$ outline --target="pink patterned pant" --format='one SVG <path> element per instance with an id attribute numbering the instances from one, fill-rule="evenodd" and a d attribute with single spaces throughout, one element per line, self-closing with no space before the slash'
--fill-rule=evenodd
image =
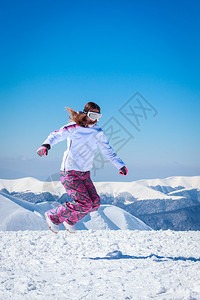
<path id="1" fill-rule="evenodd" d="M 49 210 L 47 213 L 49 217 L 54 224 L 58 225 L 66 221 L 68 224 L 73 225 L 76 223 L 89 213 L 98 209 L 100 205 L 100 198 L 97 193 L 94 185 L 90 178 L 90 171 L 84 172 L 71 170 L 69 171 L 61 171 L 60 176 L 61 181 L 65 188 L 68 194 L 72 198 L 72 202 L 66 202 L 53 209 Z"/>

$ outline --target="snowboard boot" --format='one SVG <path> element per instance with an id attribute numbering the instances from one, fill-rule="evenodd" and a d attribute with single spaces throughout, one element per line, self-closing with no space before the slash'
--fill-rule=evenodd
<path id="1" fill-rule="evenodd" d="M 76 231 L 75 225 L 71 225 L 64 221 L 63 224 L 66 230 L 70 233 L 75 233 Z"/>
<path id="2" fill-rule="evenodd" d="M 50 219 L 46 211 L 45 215 L 46 221 L 49 228 L 53 233 L 57 234 L 59 231 L 59 225 L 54 224 Z"/>

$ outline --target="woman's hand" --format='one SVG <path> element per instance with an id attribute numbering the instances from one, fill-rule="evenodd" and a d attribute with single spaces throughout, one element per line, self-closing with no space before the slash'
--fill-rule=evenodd
<path id="1" fill-rule="evenodd" d="M 43 155 L 46 156 L 48 155 L 48 150 L 50 150 L 50 148 L 51 148 L 49 144 L 45 144 L 43 145 L 37 150 L 37 154 L 42 157 Z"/>
<path id="2" fill-rule="evenodd" d="M 126 167 L 125 166 L 123 167 L 119 170 L 119 174 L 122 175 L 127 175 L 128 173 L 128 171 Z"/>

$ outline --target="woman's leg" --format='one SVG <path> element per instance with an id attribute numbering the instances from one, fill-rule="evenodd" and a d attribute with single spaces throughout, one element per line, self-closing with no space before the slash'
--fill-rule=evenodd
<path id="1" fill-rule="evenodd" d="M 64 221 L 71 225 L 75 224 L 90 212 L 91 212 L 93 207 L 93 203 L 86 187 L 84 183 L 84 176 L 86 172 L 72 171 L 68 171 L 66 172 L 61 172 L 60 178 L 62 183 L 64 186 L 68 194 L 73 200 L 72 202 L 66 202 L 51 210 L 47 211 L 48 216 L 53 223 L 57 225 L 64 222 Z"/>
<path id="2" fill-rule="evenodd" d="M 94 211 L 98 210 L 100 206 L 100 198 L 92 181 L 90 177 L 90 172 L 88 172 L 90 171 L 86 172 L 84 179 L 84 183 L 86 187 L 90 197 L 92 201 L 92 207 L 91 212 Z"/>

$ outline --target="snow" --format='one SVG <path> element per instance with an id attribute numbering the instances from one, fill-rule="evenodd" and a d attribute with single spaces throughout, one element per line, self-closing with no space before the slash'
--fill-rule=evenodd
<path id="1" fill-rule="evenodd" d="M 20 230 L 24 228 L 31 230 L 40 230 L 45 229 L 46 225 L 44 220 L 42 220 L 39 216 L 9 200 L 1 196 L 0 199 L 1 203 L 0 204 L 1 211 L 0 230 Z"/>
<path id="2" fill-rule="evenodd" d="M 141 184 L 139 184 L 136 182 L 96 182 L 95 185 L 96 189 L 99 194 L 109 194 L 115 197 L 120 194 L 123 193 L 129 193 L 135 198 L 138 200 L 161 199 L 170 199 L 177 200 L 182 198 L 184 197 L 176 196 L 168 196 L 159 191 L 157 191 L 146 186 Z M 129 203 L 124 203 L 127 204 Z"/>
<path id="3" fill-rule="evenodd" d="M 122 209 L 113 205 L 101 205 L 98 211 L 96 212 L 92 212 L 79 222 L 77 223 L 76 228 L 79 229 L 106 230 L 147 230 L 147 231 L 152 229 L 139 219 Z"/>
<path id="4" fill-rule="evenodd" d="M 77 231 L 74 235 L 62 230 L 56 235 L 49 231 L 43 214 L 57 203 L 46 202 L 38 203 L 31 203 L 0 192 L 0 209 L 1 213 L 0 224 L 0 299 L 25 300 L 39 299 L 95 300 L 93 299 L 112 300 L 130 299 L 137 300 L 151 299 L 174 300 L 194 300 L 200 299 L 200 254 L 199 249 L 200 231 L 154 231 L 139 219 L 120 208 L 113 205 L 102 205 L 98 211 L 90 214 L 77 224 Z M 135 182 L 120 183 L 109 182 L 95 183 L 98 191 L 116 196 L 128 192 L 139 200 L 163 198 L 167 199 L 173 197 L 154 190 L 150 186 L 159 186 L 183 187 L 189 190 L 200 189 L 200 175 L 192 177 L 173 177 L 162 179 L 143 180 Z M 11 192 L 27 192 L 40 193 L 46 191 L 60 196 L 65 192 L 60 182 L 42 182 L 33 178 L 24 178 L 16 180 L 0 180 L 0 190 L 4 188 Z"/>
<path id="5" fill-rule="evenodd" d="M 178 191 L 176 190 L 177 191 L 168 192 L 168 196 L 169 194 L 170 196 L 174 194 L 180 193 L 185 191 L 190 192 L 188 191 L 193 191 L 194 190 L 193 186 L 192 188 L 189 188 L 185 189 L 187 188 L 178 189 Z M 196 190 L 200 190 L 200 189 L 198 189 Z M 194 188 L 196 189 L 196 187 Z"/>
<path id="6" fill-rule="evenodd" d="M 178 299 L 182 300 L 200 299 L 200 283 L 199 232 L 149 231 L 140 231 L 122 230 L 114 231 L 102 230 L 96 231 L 88 230 L 78 231 L 73 235 L 61 230 L 57 236 L 49 231 L 25 231 L 0 231 L 0 299 L 28 299 L 42 299 L 72 299 L 76 300 L 85 299 L 106 299 L 110 300 L 133 299 L 141 300 L 146 299 Z"/>
<path id="7" fill-rule="evenodd" d="M 0 230 L 10 231 L 25 230 L 48 230 L 48 228 L 45 220 L 44 213 L 58 204 L 59 203 L 50 204 L 45 202 L 37 204 L 30 203 L 26 201 L 18 199 L 10 195 L 4 194 L 0 194 L 0 209 L 1 213 L 0 226 Z M 80 221 L 77 225 L 77 230 L 85 230 L 89 229 L 98 230 L 106 229 L 107 230 L 117 230 L 121 229 L 124 230 L 128 229 L 133 230 L 150 230 L 152 229 L 143 222 L 129 213 L 122 209 L 112 205 L 102 205 L 99 210 L 88 215 Z M 60 230 L 64 230 L 64 226 L 62 224 L 61 226 Z"/>
<path id="8" fill-rule="evenodd" d="M 31 192 L 36 194 L 44 192 L 48 192 L 55 195 L 60 196 L 64 193 L 65 193 L 65 190 L 60 181 L 51 181 L 49 182 L 45 181 L 41 181 L 37 179 L 30 177 L 25 177 L 27 178 L 15 179 L 11 180 L 7 179 L 0 179 L 0 190 L 5 189 L 3 188 L 8 189 L 9 193 L 16 192 Z"/>
<path id="9" fill-rule="evenodd" d="M 137 182 L 145 186 L 158 186 L 156 185 L 165 186 L 170 186 L 175 188 L 176 187 L 182 186 L 187 189 L 189 189 L 196 188 L 200 190 L 200 176 L 189 176 L 191 177 L 183 176 L 171 176 L 173 177 L 169 177 L 162 179 L 152 179 L 138 180 Z"/>

